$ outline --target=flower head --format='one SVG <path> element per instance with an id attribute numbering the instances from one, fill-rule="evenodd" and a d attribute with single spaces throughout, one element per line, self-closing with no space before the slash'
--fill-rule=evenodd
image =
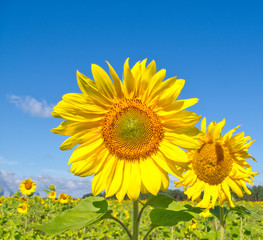
<path id="1" fill-rule="evenodd" d="M 21 193 L 29 196 L 30 195 L 34 192 L 36 187 L 35 182 L 33 182 L 31 178 L 29 179 L 28 179 L 21 181 L 21 183 L 19 187 L 19 190 Z"/>
<path id="2" fill-rule="evenodd" d="M 93 175 L 92 188 L 93 195 L 97 195 L 105 190 L 107 198 L 115 194 L 119 201 L 123 200 L 126 194 L 132 200 L 136 200 L 140 193 L 151 193 L 156 195 L 160 189 L 166 191 L 169 184 L 168 173 L 179 176 L 187 166 L 188 159 L 186 153 L 180 147 L 188 149 L 200 149 L 200 143 L 195 139 L 200 131 L 193 126 L 201 119 L 194 112 L 183 110 L 197 103 L 198 99 L 176 100 L 184 85 L 185 81 L 174 77 L 164 80 L 166 72 L 164 69 L 157 72 L 154 60 L 146 68 L 146 60 L 136 63 L 131 70 L 127 59 L 124 65 L 124 79 L 122 83 L 112 66 L 108 63 L 110 76 L 100 67 L 94 64 L 91 66 L 94 81 L 77 71 L 77 80 L 82 93 L 70 93 L 63 96 L 63 100 L 56 105 L 52 113 L 54 117 L 66 119 L 59 127 L 52 129 L 53 133 L 72 136 L 61 145 L 60 149 L 65 150 L 72 149 L 75 145 L 80 144 L 74 151 L 69 160 L 71 167 L 71 172 L 82 177 Z"/>
<path id="3" fill-rule="evenodd" d="M 69 202 L 70 200 L 70 196 L 64 193 L 60 193 L 62 194 L 59 194 L 58 199 L 60 203 L 65 204 Z"/>
<path id="4" fill-rule="evenodd" d="M 22 214 L 26 214 L 28 210 L 28 206 L 26 202 L 19 204 L 19 207 L 17 209 L 18 212 Z"/>
<path id="5" fill-rule="evenodd" d="M 202 191 L 204 191 L 203 199 L 196 206 L 206 208 L 214 207 L 216 200 L 221 205 L 226 201 L 232 208 L 234 205 L 231 196 L 230 189 L 237 194 L 238 197 L 243 197 L 243 188 L 247 194 L 251 194 L 250 190 L 247 187 L 245 182 L 253 184 L 254 175 L 259 174 L 251 171 L 251 166 L 247 163 L 245 159 L 251 158 L 255 160 L 247 151 L 253 142 L 250 137 L 245 137 L 243 132 L 237 134 L 232 136 L 235 131 L 238 127 L 231 130 L 221 137 L 221 132 L 225 124 L 225 120 L 219 123 L 211 122 L 207 129 L 206 127 L 206 118 L 203 118 L 201 125 L 201 129 L 204 134 L 200 139 L 201 145 L 200 149 L 188 152 L 190 169 L 186 171 L 182 178 L 174 185 L 178 187 L 181 186 L 185 186 L 185 194 L 193 201 L 197 199 L 201 196 Z"/>
<path id="6" fill-rule="evenodd" d="M 55 199 L 56 197 L 56 192 L 54 191 L 50 191 L 48 195 L 49 198 L 51 199 Z"/>

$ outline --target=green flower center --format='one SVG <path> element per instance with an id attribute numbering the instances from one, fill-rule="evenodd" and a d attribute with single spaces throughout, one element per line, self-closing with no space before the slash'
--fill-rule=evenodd
<path id="1" fill-rule="evenodd" d="M 153 110 L 149 108 L 138 99 L 125 99 L 120 102 L 112 106 L 104 119 L 102 126 L 102 134 L 105 145 L 111 153 L 122 159 L 136 159 L 145 158 L 149 156 L 153 153 L 158 150 L 159 144 L 164 136 L 164 131 L 158 115 Z"/>

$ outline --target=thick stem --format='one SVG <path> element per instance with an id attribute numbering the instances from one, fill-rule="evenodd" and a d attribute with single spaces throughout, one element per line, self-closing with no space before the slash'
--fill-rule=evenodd
<path id="1" fill-rule="evenodd" d="M 224 240 L 224 212 L 223 207 L 220 206 L 220 240 Z"/>
<path id="2" fill-rule="evenodd" d="M 138 240 L 139 238 L 139 224 L 138 220 L 139 210 L 138 200 L 137 200 L 133 202 L 133 240 Z"/>
<path id="3" fill-rule="evenodd" d="M 112 216 L 110 216 L 109 219 L 111 219 L 115 221 L 121 225 L 128 235 L 130 240 L 133 240 L 133 238 L 130 232 L 126 226 L 118 219 Z"/>

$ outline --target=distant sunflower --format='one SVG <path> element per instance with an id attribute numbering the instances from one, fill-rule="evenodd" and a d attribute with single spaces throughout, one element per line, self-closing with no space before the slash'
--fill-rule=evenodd
<path id="1" fill-rule="evenodd" d="M 19 187 L 20 192 L 25 195 L 29 195 L 28 196 L 32 194 L 35 191 L 36 187 L 35 183 L 33 182 L 31 178 L 29 179 L 28 179 L 21 181 L 21 183 Z"/>
<path id="2" fill-rule="evenodd" d="M 56 197 L 56 192 L 55 191 L 51 191 L 48 193 L 48 197 L 51 199 L 55 199 Z"/>
<path id="3" fill-rule="evenodd" d="M 65 204 L 69 202 L 70 200 L 70 196 L 64 193 L 60 193 L 62 194 L 59 194 L 58 199 L 59 202 L 63 204 Z"/>
<path id="4" fill-rule="evenodd" d="M 21 214 L 26 214 L 28 211 L 28 206 L 26 202 L 19 204 L 19 208 L 18 206 L 17 211 Z"/>
<path id="5" fill-rule="evenodd" d="M 193 126 L 199 121 L 200 117 L 193 112 L 183 110 L 197 103 L 198 99 L 176 100 L 184 85 L 185 81 L 174 77 L 164 80 L 166 73 L 165 69 L 156 72 L 156 65 L 154 60 L 146 68 L 146 60 L 136 63 L 131 70 L 127 59 L 124 65 L 124 79 L 122 83 L 115 71 L 107 61 L 111 77 L 98 65 L 92 64 L 91 68 L 94 81 L 77 71 L 77 81 L 82 93 L 70 93 L 63 96 L 63 100 L 59 102 L 52 113 L 54 117 L 67 119 L 58 127 L 52 130 L 53 134 L 72 135 L 61 145 L 60 150 L 71 150 L 75 145 L 80 144 L 74 151 L 69 160 L 71 164 L 71 171 L 76 175 L 84 177 L 95 174 L 91 185 L 94 196 L 106 190 L 106 198 L 115 194 L 120 202 L 126 194 L 132 200 L 136 200 L 140 193 L 151 193 L 156 195 L 160 189 L 164 191 L 168 188 L 169 181 L 168 173 L 178 176 L 182 173 L 181 167 L 187 168 L 188 159 L 186 154 L 180 147 L 188 149 L 197 149 L 201 146 L 196 138 L 200 131 Z"/>
<path id="6" fill-rule="evenodd" d="M 251 166 L 247 163 L 245 159 L 251 158 L 255 160 L 247 151 L 255 140 L 251 141 L 250 137 L 244 137 L 244 131 L 233 136 L 232 135 L 239 126 L 231 130 L 221 137 L 221 132 L 225 124 L 225 120 L 218 123 L 212 121 L 206 130 L 206 118 L 203 118 L 201 125 L 201 129 L 204 134 L 200 139 L 201 145 L 200 149 L 190 151 L 188 155 L 189 159 L 189 165 L 190 169 L 186 171 L 182 178 L 178 182 L 174 182 L 176 187 L 185 186 L 185 193 L 193 202 L 201 196 L 202 191 L 204 191 L 203 199 L 196 206 L 206 208 L 214 207 L 216 200 L 221 205 L 226 201 L 232 208 L 234 205 L 231 196 L 230 188 L 236 193 L 238 197 L 243 198 L 243 188 L 247 194 L 251 194 L 250 190 L 247 187 L 245 182 L 253 184 L 254 175 L 259 174 L 251 171 Z"/>

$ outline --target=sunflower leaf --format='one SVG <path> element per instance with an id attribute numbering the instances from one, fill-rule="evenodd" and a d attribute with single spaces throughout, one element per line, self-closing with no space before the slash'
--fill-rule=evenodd
<path id="1" fill-rule="evenodd" d="M 180 210 L 187 210 L 187 208 L 186 208 L 180 204 L 177 203 L 175 199 L 167 195 L 163 194 L 158 194 L 157 196 L 153 196 L 149 197 L 149 198 L 145 204 L 146 206 L 150 206 L 154 208 L 159 208 L 164 209 L 177 211 Z"/>
<path id="2" fill-rule="evenodd" d="M 108 210 L 108 206 L 107 202 L 104 198 L 98 197 L 88 197 L 80 202 L 77 206 L 71 209 L 67 210 L 61 214 L 57 216 L 45 225 L 35 226 L 38 229 L 49 234 L 59 234 L 64 232 L 68 230 L 76 230 L 95 223 L 103 219 L 108 217 L 112 211 Z"/>
<path id="3" fill-rule="evenodd" d="M 173 226 L 177 224 L 182 221 L 184 222 L 189 221 L 195 217 L 190 213 L 186 211 L 180 210 L 182 211 L 177 211 L 162 209 L 153 209 L 150 213 L 151 224 L 153 227 L 160 226 Z"/>
<path id="4" fill-rule="evenodd" d="M 217 219 L 218 217 L 219 222 L 220 220 L 220 206 L 215 206 L 213 210 L 212 208 L 208 210 L 211 212 Z M 224 214 L 228 213 L 229 210 L 227 208 L 223 207 L 223 210 Z"/>
<path id="5" fill-rule="evenodd" d="M 243 206 L 235 206 L 237 207 L 230 208 L 229 212 L 230 211 L 235 211 L 241 214 L 242 215 L 248 215 L 255 219 L 262 220 L 263 218 L 262 216 L 258 214 Z"/>

